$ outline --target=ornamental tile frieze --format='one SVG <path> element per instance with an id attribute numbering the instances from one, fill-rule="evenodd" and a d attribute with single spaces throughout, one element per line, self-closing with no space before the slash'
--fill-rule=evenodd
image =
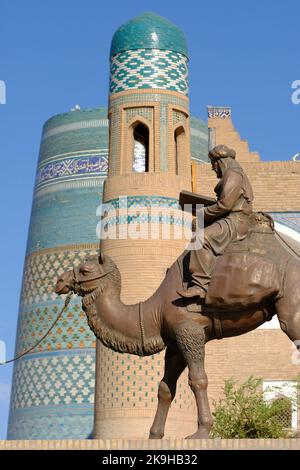
<path id="1" fill-rule="evenodd" d="M 97 176 L 102 177 L 107 175 L 108 167 L 108 155 L 90 155 L 88 156 L 80 156 L 47 163 L 38 169 L 36 180 L 36 189 L 37 189 L 46 184 L 51 182 L 51 183 L 65 179 L 77 177 L 93 177 Z"/>

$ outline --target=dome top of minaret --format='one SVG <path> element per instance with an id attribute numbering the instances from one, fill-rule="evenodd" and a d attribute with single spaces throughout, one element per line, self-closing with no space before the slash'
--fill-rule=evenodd
<path id="1" fill-rule="evenodd" d="M 168 20 L 152 12 L 147 12 L 134 18 L 118 28 L 113 37 L 111 45 L 110 56 L 111 57 L 118 53 L 129 50 L 146 49 L 153 49 L 170 50 L 188 56 L 188 52 L 186 40 L 182 31 L 175 25 Z"/>

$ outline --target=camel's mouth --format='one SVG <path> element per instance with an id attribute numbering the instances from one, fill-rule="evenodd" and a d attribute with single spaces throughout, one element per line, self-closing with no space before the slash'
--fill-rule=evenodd
<path id="1" fill-rule="evenodd" d="M 65 286 L 61 288 L 57 287 L 55 289 L 55 293 L 58 295 L 66 294 L 69 293 L 70 289 L 67 288 L 67 286 Z"/>
<path id="2" fill-rule="evenodd" d="M 74 290 L 74 283 L 69 280 L 67 280 L 62 277 L 61 277 L 57 280 L 55 288 L 55 292 L 57 295 L 68 294 L 69 292 Z"/>
<path id="3" fill-rule="evenodd" d="M 59 295 L 66 294 L 70 293 L 69 292 L 74 290 L 74 279 L 72 271 L 71 270 L 63 273 L 58 277 L 55 287 L 55 293 Z"/>

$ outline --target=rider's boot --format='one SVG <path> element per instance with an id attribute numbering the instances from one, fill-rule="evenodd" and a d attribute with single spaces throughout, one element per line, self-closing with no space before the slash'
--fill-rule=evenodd
<path id="1" fill-rule="evenodd" d="M 203 299 L 205 298 L 206 294 L 206 292 L 204 288 L 200 286 L 196 285 L 193 285 L 193 286 L 185 290 L 186 289 L 178 289 L 177 292 L 181 297 L 188 298 L 199 297 Z"/>

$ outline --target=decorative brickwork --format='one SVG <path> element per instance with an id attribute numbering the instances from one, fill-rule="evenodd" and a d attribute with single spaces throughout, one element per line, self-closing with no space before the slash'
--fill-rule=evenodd
<path id="1" fill-rule="evenodd" d="M 94 350 L 89 350 L 79 351 L 73 350 L 68 353 L 67 351 L 48 354 L 36 354 L 19 362 L 16 366 L 14 374 L 15 387 L 11 402 L 13 409 L 28 408 L 39 406 L 58 405 L 77 403 L 78 404 L 94 402 Z"/>
<path id="2" fill-rule="evenodd" d="M 207 108 L 208 118 L 211 119 L 223 119 L 230 118 L 231 116 L 231 108 L 229 107 L 218 107 L 208 106 Z"/>
<path id="3" fill-rule="evenodd" d="M 137 108 L 132 108 L 126 109 L 126 122 L 128 123 L 134 119 L 138 119 L 136 118 L 141 117 L 143 118 L 150 123 L 152 123 L 153 119 L 153 108 L 151 107 L 135 107 Z"/>
<path id="4" fill-rule="evenodd" d="M 111 60 L 110 79 L 110 93 L 116 93 L 131 89 L 139 89 L 152 88 L 176 91 L 188 95 L 188 75 L 187 58 L 183 55 L 172 50 L 146 49 L 128 50 L 115 55 Z"/>
<path id="5" fill-rule="evenodd" d="M 9 422 L 9 439 L 41 439 L 74 438 L 81 436 L 87 438 L 92 434 L 93 422 L 94 382 L 95 378 L 94 369 L 95 357 L 94 350 L 76 350 L 56 352 L 49 354 L 35 354 L 19 361 L 14 370 L 14 386 L 11 399 L 11 406 Z"/>
<path id="6" fill-rule="evenodd" d="M 210 139 L 209 148 L 213 147 L 220 144 L 224 144 L 236 150 L 239 162 L 258 162 L 260 159 L 258 152 L 250 152 L 247 140 L 241 140 L 239 133 L 234 128 L 231 118 L 231 108 L 227 107 L 207 107 L 208 117 L 208 126 Z"/>
<path id="7" fill-rule="evenodd" d="M 110 109 L 109 113 L 110 117 L 111 132 L 111 149 L 109 165 L 109 176 L 120 174 L 124 175 L 132 172 L 132 156 L 133 150 L 132 131 L 127 124 L 136 122 L 140 115 L 140 122 L 144 123 L 149 129 L 149 172 L 159 171 L 173 173 L 175 170 L 171 163 L 174 159 L 174 137 L 173 110 L 186 116 L 186 138 L 187 142 L 186 151 L 186 160 L 185 165 L 180 168 L 181 174 L 190 175 L 190 169 L 188 163 L 190 156 L 190 139 L 188 119 L 189 114 L 188 107 L 188 100 L 180 93 L 163 90 L 155 93 L 151 90 L 130 90 L 126 92 L 111 95 L 110 100 Z M 148 119 L 151 111 L 153 119 Z"/>
<path id="8" fill-rule="evenodd" d="M 175 127 L 178 123 L 182 123 L 185 124 L 187 116 L 182 112 L 173 110 L 173 124 Z"/>

